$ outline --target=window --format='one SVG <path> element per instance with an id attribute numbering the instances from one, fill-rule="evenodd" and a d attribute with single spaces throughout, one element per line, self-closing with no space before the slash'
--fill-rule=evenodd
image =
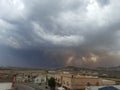
<path id="1" fill-rule="evenodd" d="M 96 82 L 96 86 L 99 86 L 99 82 Z"/>
<path id="2" fill-rule="evenodd" d="M 69 86 L 69 82 L 67 82 L 67 86 Z"/>
<path id="3" fill-rule="evenodd" d="M 87 82 L 87 86 L 90 86 L 91 85 L 90 82 Z"/>

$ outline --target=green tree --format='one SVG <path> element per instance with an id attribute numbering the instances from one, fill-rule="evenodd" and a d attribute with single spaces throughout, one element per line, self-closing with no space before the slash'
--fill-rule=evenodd
<path id="1" fill-rule="evenodd" d="M 48 81 L 48 84 L 51 90 L 55 90 L 56 82 L 55 84 L 55 80 L 52 76 Z"/>

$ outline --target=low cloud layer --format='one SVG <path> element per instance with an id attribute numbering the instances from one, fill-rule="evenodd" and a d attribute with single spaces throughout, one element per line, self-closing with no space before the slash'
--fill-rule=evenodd
<path id="1" fill-rule="evenodd" d="M 120 18 L 119 14 L 120 5 L 119 0 L 81 0 L 54 0 L 50 0 L 52 1 L 46 0 L 42 1 L 36 0 L 28 1 L 30 0 L 0 0 L 0 7 L 1 8 L 0 15 L 0 47 L 1 48 L 0 55 L 0 61 L 1 65 L 13 65 L 18 65 L 18 62 L 21 62 L 20 66 L 47 67 L 55 67 L 72 65 L 92 67 L 105 66 L 113 66 L 120 65 L 120 39 L 119 41 L 120 35 Z M 8 53 L 8 57 L 4 56 Z M 12 62 L 9 64 L 7 62 L 7 61 Z"/>

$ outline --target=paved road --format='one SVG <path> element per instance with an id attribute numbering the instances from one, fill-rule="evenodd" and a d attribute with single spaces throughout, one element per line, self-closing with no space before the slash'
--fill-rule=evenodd
<path id="1" fill-rule="evenodd" d="M 21 84 L 17 84 L 16 86 L 17 90 L 35 90 L 35 89 L 29 86 Z"/>
<path id="2" fill-rule="evenodd" d="M 16 85 L 17 89 L 18 90 L 43 90 L 41 89 L 36 85 L 32 84 L 31 84 L 18 84 Z"/>
<path id="3" fill-rule="evenodd" d="M 41 90 L 43 89 L 38 86 L 39 85 L 33 84 L 26 84 L 29 86 L 35 89 L 36 90 Z"/>

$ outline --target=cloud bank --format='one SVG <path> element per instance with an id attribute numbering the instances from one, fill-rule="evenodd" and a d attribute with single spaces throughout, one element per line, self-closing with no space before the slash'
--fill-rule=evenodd
<path id="1" fill-rule="evenodd" d="M 0 0 L 0 6 L 1 10 L 0 11 L 0 48 L 2 49 L 0 52 L 1 53 L 0 58 L 1 65 L 7 64 L 7 60 L 12 63 L 9 65 L 18 65 L 18 60 L 22 64 L 19 66 L 37 66 L 48 67 L 46 66 L 52 67 L 72 65 L 92 67 L 103 66 L 111 66 L 120 65 L 120 39 L 119 41 L 120 35 L 120 18 L 119 14 L 120 5 L 119 0 L 81 0 L 54 0 L 50 0 L 52 1 L 46 0 L 42 1 L 36 0 L 28 1 L 30 0 Z M 12 58 L 5 57 L 6 53 Z M 27 62 L 24 64 L 22 62 Z"/>

